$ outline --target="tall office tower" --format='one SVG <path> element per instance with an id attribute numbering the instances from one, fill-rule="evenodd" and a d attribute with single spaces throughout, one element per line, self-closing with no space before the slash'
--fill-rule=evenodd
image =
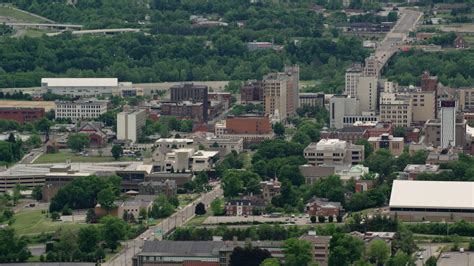
<path id="1" fill-rule="evenodd" d="M 452 100 L 442 100 L 440 103 L 440 109 L 441 137 L 440 135 L 441 143 L 441 148 L 445 148 L 449 146 L 456 146 L 456 101 Z"/>
<path id="2" fill-rule="evenodd" d="M 176 102 L 189 101 L 193 103 L 197 103 L 202 102 L 203 104 L 203 121 L 206 122 L 208 121 L 209 97 L 208 99 L 208 86 L 204 85 L 195 85 L 191 83 L 187 83 L 173 86 L 170 88 L 171 92 L 171 101 Z"/>
<path id="3" fill-rule="evenodd" d="M 145 110 L 141 110 L 131 111 L 125 110 L 117 115 L 117 140 L 130 140 L 134 143 L 137 142 L 141 135 L 145 126 L 146 120 L 147 115 Z"/>
<path id="4" fill-rule="evenodd" d="M 357 81 L 359 77 L 363 75 L 363 69 L 361 64 L 360 63 L 356 63 L 346 70 L 345 75 L 345 90 L 344 94 L 348 95 L 352 97 L 356 97 L 357 93 Z"/>
<path id="5" fill-rule="evenodd" d="M 371 54 L 370 56 L 365 59 L 364 76 L 378 77 L 379 75 L 379 70 L 380 64 L 378 60 L 374 54 Z"/>
<path id="6" fill-rule="evenodd" d="M 298 107 L 299 97 L 299 66 L 285 66 L 284 72 L 270 73 L 263 78 L 264 98 L 264 103 L 265 113 L 272 116 L 272 118 L 281 121 L 283 121 L 295 114 Z"/>
<path id="7" fill-rule="evenodd" d="M 378 93 L 377 82 L 378 82 L 377 77 L 373 76 L 363 76 L 358 78 L 357 83 L 357 91 L 356 96 L 360 102 L 360 112 L 373 112 L 377 110 L 378 97 Z"/>
<path id="8" fill-rule="evenodd" d="M 430 74 L 428 71 L 424 71 L 421 78 L 421 89 L 424 91 L 437 91 L 438 84 L 438 80 L 437 76 L 430 76 Z"/>

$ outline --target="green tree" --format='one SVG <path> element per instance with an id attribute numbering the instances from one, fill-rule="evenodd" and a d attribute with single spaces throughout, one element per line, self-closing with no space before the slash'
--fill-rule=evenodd
<path id="1" fill-rule="evenodd" d="M 436 266 L 437 264 L 437 260 L 435 256 L 430 256 L 427 260 L 425 264 L 427 266 Z"/>
<path id="2" fill-rule="evenodd" d="M 345 265 L 349 265 L 361 259 L 364 253 L 365 245 L 363 241 L 355 237 L 341 233 L 335 233 L 331 239 L 330 244 L 330 248 L 329 265 L 332 266 Z"/>
<path id="3" fill-rule="evenodd" d="M 124 239 L 127 233 L 127 227 L 126 223 L 122 220 L 118 218 L 109 216 L 104 216 L 101 220 L 102 227 L 101 225 L 102 238 L 105 242 L 108 248 L 110 248 L 113 252 L 118 246 L 120 240 Z"/>
<path id="4" fill-rule="evenodd" d="M 373 146 L 367 141 L 369 140 L 364 139 L 360 139 L 355 142 L 356 145 L 364 145 L 364 158 L 368 158 L 373 152 Z"/>
<path id="5" fill-rule="evenodd" d="M 211 208 L 213 215 L 220 216 L 218 215 L 223 215 L 225 211 L 224 206 L 224 201 L 218 197 L 211 202 Z"/>
<path id="6" fill-rule="evenodd" d="M 50 128 L 52 123 L 46 118 L 42 118 L 42 119 L 37 122 L 36 121 L 35 128 L 39 131 L 45 133 L 45 134 L 49 132 Z"/>
<path id="7" fill-rule="evenodd" d="M 75 134 L 70 134 L 67 141 L 68 145 L 69 148 L 77 152 L 81 151 L 85 148 L 89 146 L 90 142 L 89 136 L 87 134 L 83 133 L 77 133 Z"/>
<path id="8" fill-rule="evenodd" d="M 60 214 L 57 212 L 52 212 L 50 215 L 51 219 L 54 221 L 56 221 L 60 219 Z"/>
<path id="9" fill-rule="evenodd" d="M 271 255 L 269 251 L 265 249 L 261 249 L 257 247 L 248 246 L 244 248 L 240 247 L 235 247 L 233 251 L 230 256 L 230 265 L 233 266 L 247 265 L 250 266 L 258 266 L 266 259 L 271 258 Z"/>
<path id="10" fill-rule="evenodd" d="M 304 240 L 300 240 L 293 238 L 285 240 L 284 245 L 285 261 L 285 265 L 292 266 L 297 266 L 308 265 L 312 260 L 312 248 L 310 242 Z"/>
<path id="11" fill-rule="evenodd" d="M 41 186 L 35 186 L 32 191 L 32 196 L 35 200 L 40 201 L 43 199 L 43 187 Z"/>
<path id="12" fill-rule="evenodd" d="M 116 196 L 114 190 L 111 186 L 108 186 L 108 187 L 100 191 L 97 196 L 98 196 L 98 202 L 101 206 L 101 207 L 107 211 L 107 213 L 115 207 L 114 200 L 115 202 Z"/>
<path id="13" fill-rule="evenodd" d="M 118 144 L 114 145 L 113 146 L 111 150 L 111 152 L 113 156 L 116 159 L 114 160 L 119 160 L 123 155 L 123 149 L 121 145 L 116 145 Z"/>
<path id="14" fill-rule="evenodd" d="M 156 200 L 155 198 L 154 204 L 149 214 L 150 217 L 155 218 L 165 218 L 170 216 L 174 211 L 175 207 L 171 204 L 166 196 L 162 194 Z"/>
<path id="15" fill-rule="evenodd" d="M 20 239 L 16 237 L 13 229 L 7 227 L 0 230 L 0 263 L 4 263 L 25 262 L 31 255 L 31 254 L 27 247 L 27 243 L 25 239 Z"/>
<path id="16" fill-rule="evenodd" d="M 195 214 L 199 216 L 200 215 L 204 215 L 206 212 L 205 205 L 201 202 L 200 202 L 196 205 L 195 210 Z"/>
<path id="17" fill-rule="evenodd" d="M 221 182 L 225 197 L 230 198 L 237 196 L 239 193 L 243 191 L 243 185 L 244 185 L 238 174 L 234 171 L 227 170 L 222 178 Z"/>
<path id="18" fill-rule="evenodd" d="M 279 137 L 283 137 L 285 133 L 285 129 L 284 125 L 280 122 L 278 122 L 274 124 L 273 129 L 274 133 Z"/>
<path id="19" fill-rule="evenodd" d="M 393 257 L 388 260 L 387 265 L 390 266 L 406 265 L 409 266 L 415 265 L 414 260 L 415 259 L 411 256 L 402 251 L 398 251 Z"/>
<path id="20" fill-rule="evenodd" d="M 379 239 L 375 239 L 377 240 L 374 240 L 370 243 L 368 248 L 367 255 L 370 261 L 376 263 L 376 265 L 384 265 L 390 256 L 390 250 L 389 246 L 385 243 L 385 241 Z"/>
<path id="21" fill-rule="evenodd" d="M 28 147 L 34 148 L 38 148 L 40 147 L 42 143 L 41 138 L 36 134 L 32 134 L 25 143 Z"/>
<path id="22" fill-rule="evenodd" d="M 89 253 L 95 251 L 97 248 L 97 244 L 99 243 L 100 237 L 100 233 L 97 227 L 95 226 L 87 226 L 85 227 L 81 227 L 78 232 L 78 244 L 79 248 L 82 252 Z"/>
<path id="23" fill-rule="evenodd" d="M 268 258 L 264 260 L 260 265 L 261 266 L 280 266 L 280 263 L 278 259 L 276 258 Z"/>

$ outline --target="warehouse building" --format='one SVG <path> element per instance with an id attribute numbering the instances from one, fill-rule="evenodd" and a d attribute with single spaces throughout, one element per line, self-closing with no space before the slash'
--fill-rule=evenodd
<path id="1" fill-rule="evenodd" d="M 390 215 L 404 221 L 419 221 L 446 222 L 460 220 L 474 222 L 474 182 L 425 181 L 394 180 L 390 200 Z"/>
<path id="2" fill-rule="evenodd" d="M 41 87 L 43 91 L 50 93 L 74 97 L 89 97 L 108 96 L 112 95 L 113 91 L 118 90 L 119 84 L 117 78 L 42 78 L 41 83 Z"/>

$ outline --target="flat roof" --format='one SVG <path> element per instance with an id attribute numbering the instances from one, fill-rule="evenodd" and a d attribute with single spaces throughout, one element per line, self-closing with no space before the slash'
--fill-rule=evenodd
<path id="1" fill-rule="evenodd" d="M 433 181 L 394 180 L 391 195 L 389 207 L 412 208 L 445 208 L 468 209 L 474 209 L 474 182 Z"/>
<path id="2" fill-rule="evenodd" d="M 46 112 L 50 110 L 55 108 L 55 102 L 53 101 L 27 101 L 7 100 L 0 100 L 0 107 L 5 108 L 22 108 L 26 107 L 33 108 L 43 108 Z"/>
<path id="3" fill-rule="evenodd" d="M 47 83 L 47 87 L 118 87 L 118 78 L 42 78 L 40 83 Z"/>

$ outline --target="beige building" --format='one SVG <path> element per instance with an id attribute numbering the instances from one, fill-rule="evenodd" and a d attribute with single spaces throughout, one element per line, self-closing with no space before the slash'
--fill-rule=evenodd
<path id="1" fill-rule="evenodd" d="M 364 146 L 351 144 L 345 141 L 337 139 L 323 139 L 316 143 L 312 143 L 307 146 L 304 150 L 304 156 L 306 160 L 307 158 L 309 164 L 316 165 L 346 165 L 357 164 L 361 163 L 364 159 Z"/>
<path id="2" fill-rule="evenodd" d="M 92 119 L 97 118 L 101 115 L 107 112 L 107 107 L 108 101 L 103 100 L 89 99 L 91 100 L 67 101 L 55 101 L 55 118 L 62 118 L 67 119 L 69 118 L 74 121 L 85 119 Z"/>
<path id="3" fill-rule="evenodd" d="M 372 112 L 377 110 L 378 93 L 377 86 L 378 81 L 376 76 L 364 76 L 358 78 L 357 83 L 356 94 L 358 99 L 360 103 L 360 112 Z"/>
<path id="4" fill-rule="evenodd" d="M 413 123 L 424 123 L 429 120 L 436 118 L 436 91 L 424 91 L 418 90 L 420 91 L 416 91 L 409 93 L 412 97 L 412 111 L 413 117 L 412 119 Z"/>
<path id="5" fill-rule="evenodd" d="M 474 88 L 462 88 L 464 89 L 459 89 L 457 90 L 458 96 L 459 110 L 464 111 L 474 111 Z"/>
<path id="6" fill-rule="evenodd" d="M 378 77 L 379 75 L 379 69 L 380 63 L 379 61 L 374 54 L 371 54 L 370 56 L 365 59 L 364 76 Z"/>
<path id="7" fill-rule="evenodd" d="M 117 140 L 130 140 L 136 143 L 142 134 L 143 128 L 145 126 L 146 120 L 147 115 L 145 110 L 138 110 L 134 111 L 126 111 L 122 112 L 117 115 Z"/>
<path id="8" fill-rule="evenodd" d="M 380 98 L 380 122 L 391 122 L 395 126 L 410 127 L 413 119 L 412 100 L 410 96 L 401 94 L 382 92 Z"/>
<path id="9" fill-rule="evenodd" d="M 426 122 L 424 128 L 424 143 L 426 146 L 441 147 L 442 145 L 442 124 L 440 119 L 431 119 Z M 466 143 L 466 130 L 467 122 L 461 114 L 458 114 L 456 117 L 454 133 L 455 138 L 454 142 L 456 147 L 465 147 Z"/>
<path id="10" fill-rule="evenodd" d="M 344 94 L 348 95 L 352 97 L 357 97 L 357 82 L 359 77 L 362 76 L 363 70 L 362 65 L 360 64 L 353 64 L 351 67 L 346 70 L 345 75 L 345 89 Z"/>
<path id="11" fill-rule="evenodd" d="M 272 118 L 280 121 L 284 121 L 289 117 L 293 116 L 298 106 L 299 98 L 299 66 L 285 66 L 284 72 L 270 73 L 263 78 L 264 98 L 264 106 L 265 114 L 272 116 Z"/>
<path id="12" fill-rule="evenodd" d="M 383 148 L 389 150 L 393 156 L 399 156 L 403 153 L 404 147 L 404 138 L 402 137 L 393 137 L 393 136 L 386 133 L 385 133 L 377 137 L 370 137 L 368 140 L 369 142 L 372 146 L 375 152 L 376 151 Z"/>

